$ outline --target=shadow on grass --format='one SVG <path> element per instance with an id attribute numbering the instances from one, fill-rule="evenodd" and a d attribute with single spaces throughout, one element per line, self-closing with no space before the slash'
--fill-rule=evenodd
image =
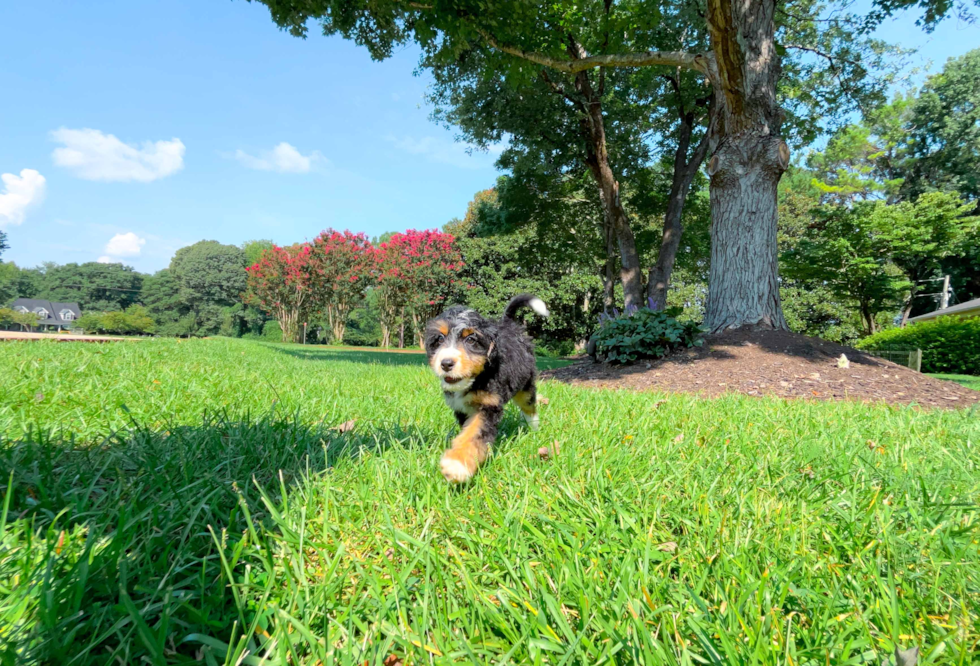
<path id="1" fill-rule="evenodd" d="M 173 663 L 196 659 L 200 644 L 187 637 L 199 635 L 229 638 L 245 619 L 241 602 L 226 581 L 242 573 L 242 565 L 225 556 L 252 526 L 265 526 L 261 533 L 276 533 L 276 512 L 287 510 L 290 494 L 303 491 L 303 482 L 341 464 L 396 447 L 417 450 L 421 456 L 432 457 L 446 445 L 449 429 L 361 421 L 346 433 L 333 424 L 302 424 L 293 420 L 236 418 L 212 413 L 199 425 L 153 430 L 136 425 L 96 443 L 82 443 L 36 431 L 19 440 L 0 441 L 0 468 L 7 506 L 0 520 L 0 626 L 4 627 L 0 663 Z M 508 413 L 498 441 L 505 449 L 519 429 L 517 416 Z M 418 479 L 420 491 L 440 479 L 434 465 L 430 477 Z M 262 544 L 272 556 L 276 544 Z"/>
<path id="2" fill-rule="evenodd" d="M 392 352 L 368 350 L 362 351 L 346 349 L 333 349 L 321 347 L 293 347 L 274 346 L 275 351 L 304 360 L 325 362 L 334 361 L 344 361 L 369 364 L 408 366 L 427 366 L 427 357 L 420 353 Z M 542 357 L 536 357 L 538 370 L 542 370 L 563 367 L 574 362 L 566 359 Z"/>
<path id="3" fill-rule="evenodd" d="M 343 361 L 370 364 L 420 366 L 426 366 L 427 362 L 425 354 L 414 353 L 375 351 L 359 351 L 318 347 L 303 348 L 299 345 L 295 348 L 277 346 L 272 348 L 280 353 L 305 360 L 327 362 L 334 361 Z"/>

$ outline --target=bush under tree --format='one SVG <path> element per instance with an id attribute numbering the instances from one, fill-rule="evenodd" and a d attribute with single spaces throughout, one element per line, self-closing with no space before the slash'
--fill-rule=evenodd
<path id="1" fill-rule="evenodd" d="M 637 360 L 662 358 L 674 350 L 702 345 L 700 326 L 690 322 L 682 322 L 675 319 L 682 311 L 679 307 L 662 310 L 652 310 L 652 301 L 647 307 L 630 310 L 624 314 L 611 317 L 602 314 L 599 330 L 591 337 L 590 346 L 594 343 L 594 354 L 596 358 L 613 364 L 628 364 Z"/>

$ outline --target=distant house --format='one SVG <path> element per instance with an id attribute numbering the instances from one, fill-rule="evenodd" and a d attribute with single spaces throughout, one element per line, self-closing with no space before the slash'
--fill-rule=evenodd
<path id="1" fill-rule="evenodd" d="M 911 318 L 909 321 L 914 322 L 930 320 L 942 316 L 951 316 L 964 318 L 980 316 L 980 299 L 975 299 L 970 301 L 938 310 L 919 316 Z"/>
<path id="2" fill-rule="evenodd" d="M 39 316 L 37 329 L 45 330 L 55 326 L 59 331 L 65 328 L 72 328 L 81 316 L 81 312 L 78 303 L 61 303 L 40 299 L 17 298 L 11 306 L 13 310 L 24 313 L 33 312 Z"/>

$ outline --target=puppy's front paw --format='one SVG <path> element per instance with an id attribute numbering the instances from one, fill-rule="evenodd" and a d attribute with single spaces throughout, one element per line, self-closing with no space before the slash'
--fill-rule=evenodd
<path id="1" fill-rule="evenodd" d="M 440 464 L 442 475 L 451 483 L 466 483 L 473 475 L 473 471 L 469 470 L 465 464 L 451 456 L 451 452 L 447 451 L 442 458 Z"/>
<path id="2" fill-rule="evenodd" d="M 529 415 L 525 413 L 523 415 L 527 425 L 531 431 L 537 431 L 539 428 L 539 415 L 537 414 Z"/>

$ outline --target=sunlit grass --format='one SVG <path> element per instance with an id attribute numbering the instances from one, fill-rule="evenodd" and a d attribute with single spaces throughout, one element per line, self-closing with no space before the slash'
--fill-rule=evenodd
<path id="1" fill-rule="evenodd" d="M 545 382 L 541 432 L 529 433 L 509 411 L 494 458 L 467 488 L 448 489 L 436 466 L 454 422 L 420 356 L 278 346 L 231 340 L 151 340 L 134 344 L 9 343 L 0 346 L 0 472 L 10 481 L 0 533 L 0 663 L 76 663 L 379 664 L 392 653 L 408 663 L 671 664 L 882 664 L 895 643 L 922 647 L 920 663 L 969 664 L 980 642 L 980 560 L 978 532 L 980 413 L 733 397 L 714 400 L 580 389 Z M 536 451 L 557 441 L 561 452 L 542 461 Z M 351 433 L 334 428 L 352 418 L 358 422 Z"/>
<path id="2" fill-rule="evenodd" d="M 944 374 L 934 373 L 929 376 L 955 382 L 972 389 L 976 390 L 980 390 L 980 376 L 976 376 L 955 374 Z"/>

